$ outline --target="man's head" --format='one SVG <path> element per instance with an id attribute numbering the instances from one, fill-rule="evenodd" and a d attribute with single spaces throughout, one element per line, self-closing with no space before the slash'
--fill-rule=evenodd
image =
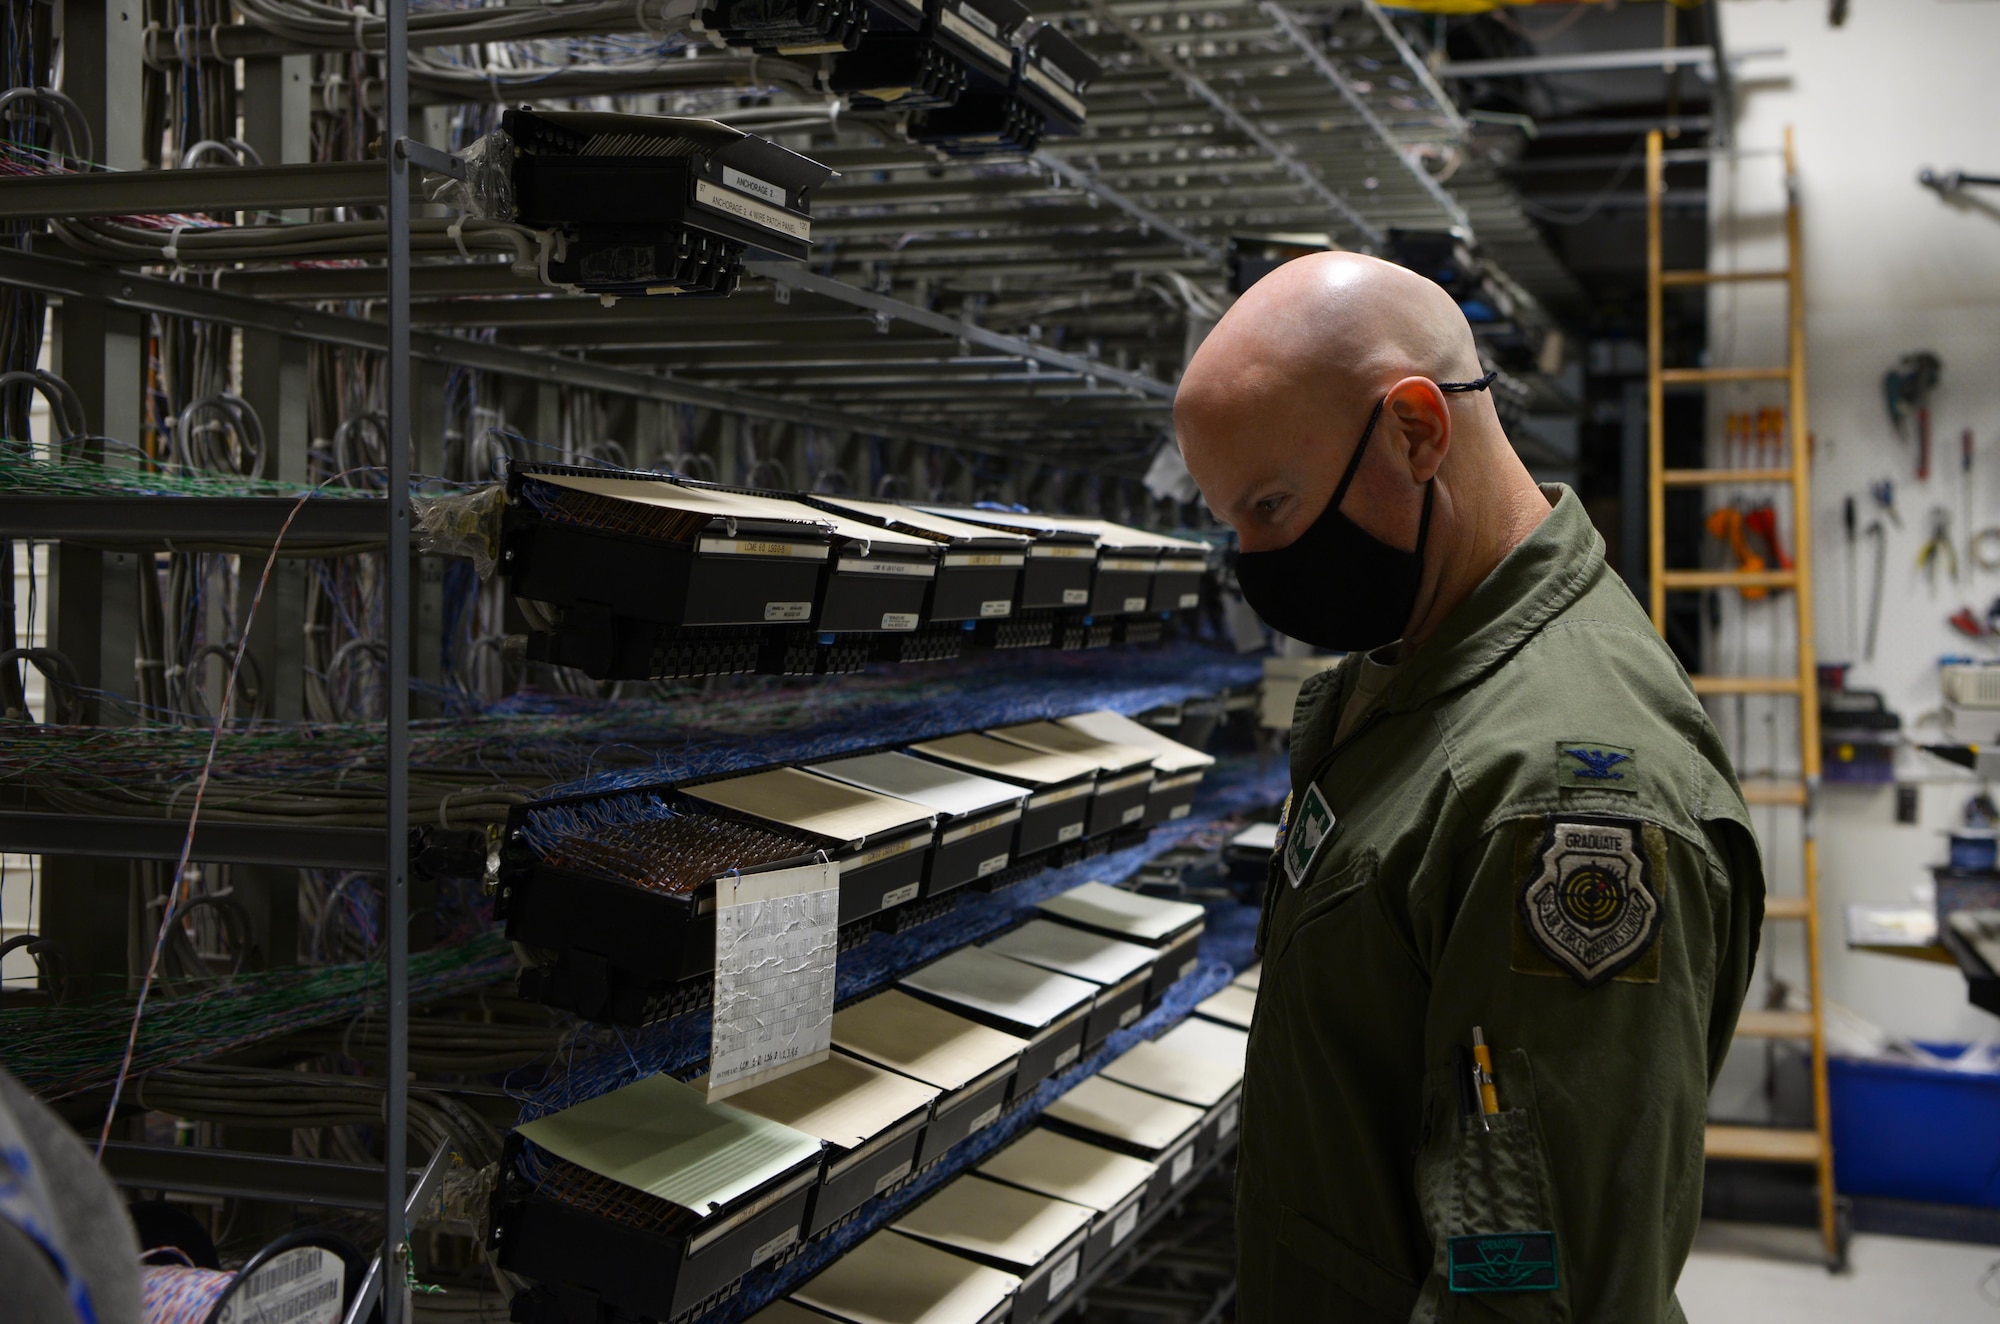
<path id="1" fill-rule="evenodd" d="M 1185 462 L 1213 512 L 1236 529 L 1245 553 L 1269 552 L 1292 545 L 1325 512 L 1379 402 L 1381 410 L 1339 510 L 1386 547 L 1407 552 L 1417 548 L 1429 483 L 1437 479 L 1425 565 L 1405 641 L 1417 643 L 1544 514 L 1548 507 L 1510 447 L 1487 393 L 1446 393 L 1437 384 L 1477 380 L 1483 372 L 1465 316 L 1440 286 L 1406 269 L 1358 254 L 1328 253 L 1286 263 L 1247 292 L 1215 327 L 1188 366 L 1175 400 L 1175 423 Z M 1315 572 L 1339 576 L 1347 567 L 1328 564 Z"/>

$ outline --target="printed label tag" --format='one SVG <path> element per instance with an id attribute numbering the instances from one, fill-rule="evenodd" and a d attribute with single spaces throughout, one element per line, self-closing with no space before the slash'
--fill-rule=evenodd
<path id="1" fill-rule="evenodd" d="M 1126 597 L 1123 601 L 1123 612 L 1128 613 L 1138 613 L 1146 610 L 1147 600 L 1144 596 L 1138 597 Z"/>
<path id="2" fill-rule="evenodd" d="M 798 1240 L 799 1230 L 798 1226 L 790 1226 L 753 1250 L 751 1260 L 753 1267 L 761 1264 L 792 1246 Z"/>
<path id="3" fill-rule="evenodd" d="M 1455 1236 L 1448 1240 L 1448 1287 L 1454 1293 L 1553 1291 L 1559 1286 L 1554 1234 L 1546 1231 Z"/>
<path id="4" fill-rule="evenodd" d="M 338 1255 L 317 1246 L 300 1246 L 270 1258 L 226 1297 L 216 1317 L 217 1324 L 337 1324 L 341 1317 L 345 1265 Z"/>
<path id="5" fill-rule="evenodd" d="M 697 180 L 696 185 L 696 199 L 697 203 L 803 242 L 810 241 L 810 221 L 732 190 L 719 187 L 706 181 Z"/>
<path id="6" fill-rule="evenodd" d="M 1194 1163 L 1194 1151 L 1191 1145 L 1178 1152 L 1170 1161 L 1170 1183 L 1176 1185 L 1183 1181 L 1191 1173 Z"/>
<path id="7" fill-rule="evenodd" d="M 996 1122 L 1001 1114 L 1002 1108 L 1000 1104 L 995 1104 L 974 1118 L 968 1131 L 968 1135 L 979 1132 Z"/>
<path id="8" fill-rule="evenodd" d="M 979 864 L 975 875 L 982 878 L 998 872 L 1006 867 L 1010 856 L 1005 854 L 985 858 Z"/>
<path id="9" fill-rule="evenodd" d="M 916 899 L 920 890 L 920 883 L 912 883 L 895 888 L 884 894 L 881 904 L 885 908 L 900 905 Z"/>
<path id="10" fill-rule="evenodd" d="M 1089 600 L 1088 590 L 1083 589 L 1064 589 L 1063 594 L 1063 604 L 1067 606 L 1079 606 L 1086 605 Z"/>
<path id="11" fill-rule="evenodd" d="M 1063 843 L 1074 840 L 1082 836 L 1085 824 L 1081 823 L 1071 823 L 1058 830 L 1057 841 Z"/>
<path id="12" fill-rule="evenodd" d="M 1012 607 L 1012 599 L 1007 599 L 983 600 L 980 605 L 980 618 L 993 618 L 1010 616 Z"/>
<path id="13" fill-rule="evenodd" d="M 1330 835 L 1336 820 L 1317 784 L 1309 785 L 1305 795 L 1297 807 L 1297 818 L 1290 823 L 1283 849 L 1284 868 L 1291 888 L 1298 889 L 1309 875 L 1318 852 Z"/>
<path id="14" fill-rule="evenodd" d="M 917 627 L 919 618 L 916 613 L 885 613 L 882 618 L 881 630 L 895 632 L 914 631 Z"/>
<path id="15" fill-rule="evenodd" d="M 1135 1202 L 1117 1216 L 1113 1223 L 1111 1237 L 1111 1243 L 1114 1247 L 1130 1236 L 1135 1231 L 1139 1217 L 1139 1205 Z"/>
<path id="16" fill-rule="evenodd" d="M 1120 1014 L 1117 1024 L 1122 1029 L 1128 1027 L 1140 1017 L 1144 1009 L 1142 1002 L 1127 1008 Z"/>
<path id="17" fill-rule="evenodd" d="M 723 182 L 730 187 L 753 195 L 778 206 L 786 205 L 786 193 L 783 187 L 725 166 L 722 171 Z"/>
<path id="18" fill-rule="evenodd" d="M 1221 1112 L 1218 1117 L 1218 1136 L 1226 1136 L 1232 1133 L 1238 1124 L 1240 1111 L 1240 1103 L 1232 1100 Z"/>
<path id="19" fill-rule="evenodd" d="M 790 602 L 769 602 L 765 603 L 764 618 L 765 622 L 796 622 L 808 620 L 812 604 L 808 601 L 792 601 Z"/>
<path id="20" fill-rule="evenodd" d="M 879 1176 L 873 1186 L 874 1195 L 878 1195 L 908 1175 L 912 1167 L 911 1161 L 906 1160 Z"/>
<path id="21" fill-rule="evenodd" d="M 1200 602 L 1200 594 L 1196 592 L 1180 594 L 1177 600 L 1179 609 L 1187 609 L 1197 607 Z"/>
<path id="22" fill-rule="evenodd" d="M 839 865 L 816 863 L 794 868 L 720 878 L 716 883 L 715 977 L 711 1062 L 706 1097 L 714 1101 L 823 1060 L 829 1055 L 839 911 Z"/>
<path id="23" fill-rule="evenodd" d="M 1176 820 L 1187 817 L 1191 812 L 1192 806 L 1190 802 L 1174 805 L 1169 811 L 1168 820 Z"/>
<path id="24" fill-rule="evenodd" d="M 1121 816 L 1121 824 L 1129 824 L 1137 821 L 1144 817 L 1146 807 L 1143 803 L 1138 805 L 1132 806 L 1125 810 Z"/>
<path id="25" fill-rule="evenodd" d="M 1071 1287 L 1077 1279 L 1080 1265 L 1080 1252 L 1073 1252 L 1061 1261 L 1052 1272 L 1050 1277 L 1049 1296 L 1051 1300 L 1057 1298 Z"/>
<path id="26" fill-rule="evenodd" d="M 1060 1071 L 1077 1061 L 1081 1053 L 1082 1044 L 1075 1044 L 1064 1050 L 1055 1060 L 1052 1067 L 1052 1071 Z"/>
<path id="27" fill-rule="evenodd" d="M 1195 956 L 1184 962 L 1180 967 L 1177 979 L 1184 979 L 1196 971 L 1199 964 L 1199 957 Z"/>

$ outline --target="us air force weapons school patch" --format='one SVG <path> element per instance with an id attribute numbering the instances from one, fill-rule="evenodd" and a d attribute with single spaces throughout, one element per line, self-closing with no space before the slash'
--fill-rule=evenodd
<path id="1" fill-rule="evenodd" d="M 1590 816 L 1558 816 L 1550 819 L 1529 856 L 1533 819 L 1523 824 L 1521 884 L 1517 903 L 1512 970 L 1532 974 L 1568 974 L 1589 989 L 1616 978 L 1629 982 L 1659 982 L 1657 941 L 1664 908 L 1665 841 L 1662 829 L 1636 819 Z"/>

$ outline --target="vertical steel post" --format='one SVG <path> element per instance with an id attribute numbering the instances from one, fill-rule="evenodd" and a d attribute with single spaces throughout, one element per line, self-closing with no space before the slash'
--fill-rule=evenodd
<path id="1" fill-rule="evenodd" d="M 388 172 L 387 306 L 389 327 L 386 398 L 389 429 L 387 496 L 386 594 L 383 625 L 388 652 L 386 714 L 386 860 L 385 917 L 388 940 L 388 1053 L 386 1087 L 383 1324 L 404 1324 L 408 1265 L 404 1202 L 407 1169 L 408 975 L 408 723 L 409 719 L 411 363 L 410 356 L 410 195 L 408 159 L 404 145 L 408 133 L 407 0 L 387 0 L 384 56 L 385 108 L 382 139 Z"/>

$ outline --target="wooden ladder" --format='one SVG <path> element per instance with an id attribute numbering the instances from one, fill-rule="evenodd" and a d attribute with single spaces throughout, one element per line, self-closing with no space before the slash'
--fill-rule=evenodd
<path id="1" fill-rule="evenodd" d="M 1745 1011 L 1738 1022 L 1737 1037 L 1792 1039 L 1810 1043 L 1814 1124 L 1811 1130 L 1709 1125 L 1705 1151 L 1710 1158 L 1811 1165 L 1817 1172 L 1819 1224 L 1830 1267 L 1845 1262 L 1846 1228 L 1835 1197 L 1824 1033 L 1815 812 L 1821 767 L 1811 568 L 1811 515 L 1801 243 L 1793 138 L 1788 127 L 1784 147 L 1787 262 L 1782 269 L 1727 272 L 1663 269 L 1662 234 L 1663 162 L 1661 133 L 1647 135 L 1648 277 L 1649 590 L 1652 621 L 1664 634 L 1668 592 L 1760 588 L 1787 591 L 1796 615 L 1796 671 L 1788 675 L 1744 676 L 1704 674 L 1691 677 L 1696 695 L 1792 696 L 1798 703 L 1799 779 L 1747 782 L 1743 788 L 1748 805 L 1797 807 L 1801 833 L 1802 891 L 1768 898 L 1764 918 L 1805 924 L 1810 1011 Z M 1665 565 L 1665 498 L 1668 488 L 1788 484 L 1794 545 L 1792 568 L 1751 571 L 1672 569 Z M 1664 403 L 1666 388 L 1741 382 L 1784 382 L 1788 388 L 1789 463 L 1780 467 L 1667 469 Z M 1663 364 L 1665 291 L 1671 288 L 1737 282 L 1783 282 L 1788 288 L 1788 362 L 1778 367 L 1668 367 Z"/>

